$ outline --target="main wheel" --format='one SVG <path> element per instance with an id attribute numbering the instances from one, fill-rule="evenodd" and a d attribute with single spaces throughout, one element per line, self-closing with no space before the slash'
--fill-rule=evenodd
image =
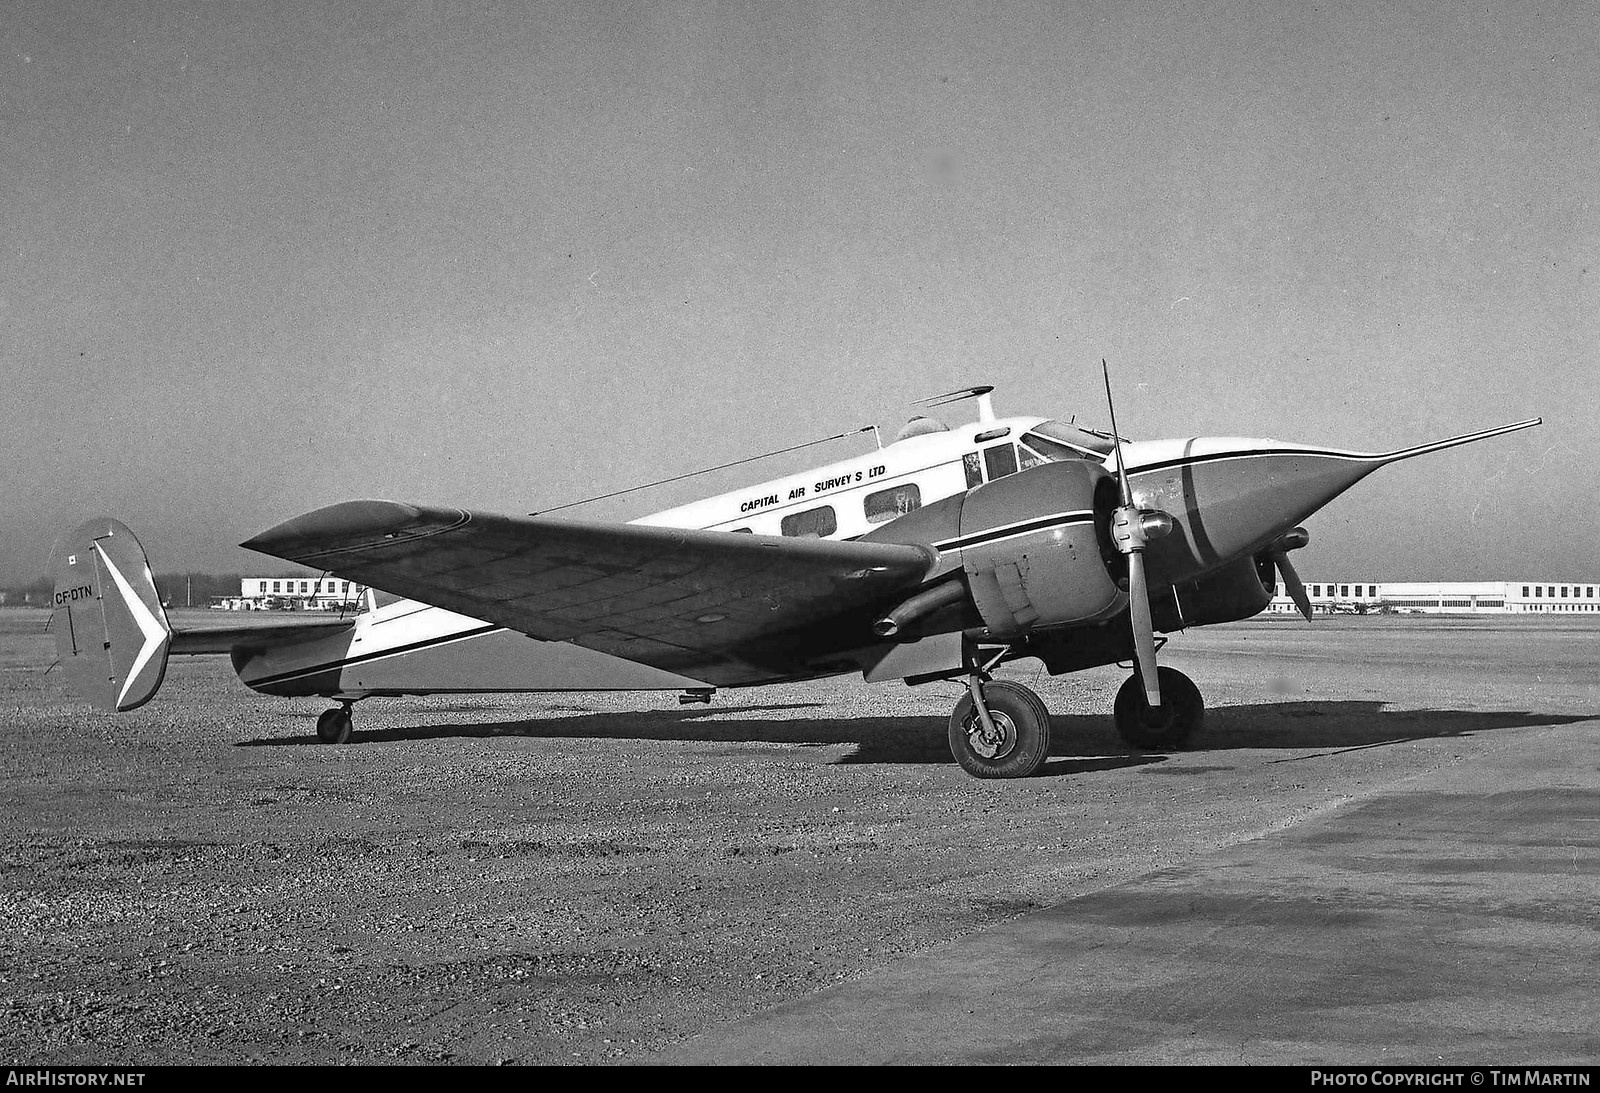
<path id="1" fill-rule="evenodd" d="M 1114 717 L 1117 730 L 1125 742 L 1138 750 L 1180 750 L 1203 723 L 1204 703 L 1199 691 L 1188 677 L 1175 669 L 1162 666 L 1157 669 L 1162 701 L 1161 707 L 1153 710 L 1148 704 L 1138 673 L 1129 677 L 1118 691 L 1114 705 Z"/>
<path id="2" fill-rule="evenodd" d="M 984 685 L 983 694 L 996 732 L 986 734 L 970 693 L 963 696 L 956 706 L 949 723 L 948 740 L 953 755 L 964 770 L 978 778 L 1020 778 L 1035 774 L 1048 758 L 1050 749 L 1050 726 L 1048 712 L 1042 701 L 1028 688 L 1005 680 Z"/>
<path id="3" fill-rule="evenodd" d="M 326 710 L 319 716 L 317 724 L 317 735 L 324 743 L 345 743 L 350 740 L 353 729 L 353 719 L 348 706 L 341 706 Z"/>

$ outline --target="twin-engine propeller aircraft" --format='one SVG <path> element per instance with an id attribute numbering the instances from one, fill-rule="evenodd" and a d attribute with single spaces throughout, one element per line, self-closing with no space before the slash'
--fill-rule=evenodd
<path id="1" fill-rule="evenodd" d="M 327 506 L 270 528 L 242 545 L 407 599 L 381 603 L 369 594 L 365 613 L 278 629 L 234 628 L 174 632 L 167 622 L 142 548 L 124 525 L 102 517 L 80 526 L 55 558 L 55 635 L 69 684 L 105 710 L 132 710 L 156 694 L 169 653 L 228 652 L 243 682 L 264 694 L 329 697 L 317 734 L 331 743 L 350 739 L 353 703 L 373 695 L 611 689 L 683 691 L 682 701 L 707 700 L 713 690 L 859 673 L 869 682 L 959 680 L 967 686 L 949 721 L 948 740 L 959 765 L 978 778 L 1026 777 L 1050 754 L 1050 714 L 1034 691 L 990 676 L 1000 663 L 1033 656 L 1053 675 L 1123 661 L 1134 668 L 1113 704 L 1117 731 L 1135 749 L 1178 749 L 1200 726 L 1205 706 L 1193 682 L 1157 661 L 1157 634 L 1252 617 L 1268 605 L 1279 574 L 1307 619 L 1311 605 L 1287 555 L 1309 542 L 1299 523 L 1373 471 L 1388 464 L 1540 424 L 1536 419 L 1376 455 L 1268 440 L 1210 437 L 1132 442 L 1108 433 L 1034 416 L 995 418 L 988 386 L 929 401 L 976 398 L 979 421 L 952 429 L 927 417 L 913 417 L 894 442 L 871 453 L 619 524 L 360 500 Z"/>

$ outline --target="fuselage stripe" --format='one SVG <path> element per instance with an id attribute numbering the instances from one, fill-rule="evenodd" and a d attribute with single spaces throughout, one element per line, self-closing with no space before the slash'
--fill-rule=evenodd
<path id="1" fill-rule="evenodd" d="M 1373 461 L 1373 457 L 1352 453 L 1341 453 L 1326 451 L 1298 449 L 1257 449 L 1184 456 L 1141 465 L 1129 465 L 1128 472 L 1129 478 L 1175 467 L 1187 466 L 1219 461 L 1274 456 L 1302 456 L 1316 458 L 1333 458 L 1354 461 Z"/>
<path id="2" fill-rule="evenodd" d="M 1057 527 L 1092 522 L 1095 514 L 1090 510 L 1078 510 L 1018 522 L 931 544 L 938 550 L 960 550 L 983 544 Z"/>
<path id="3" fill-rule="evenodd" d="M 413 652 L 426 648 L 500 631 L 507 628 L 493 625 L 485 625 L 474 628 L 420 640 L 415 642 L 344 659 L 325 662 L 311 667 L 300 668 L 266 677 L 244 680 L 250 687 L 261 687 L 287 682 L 313 674 L 339 669 L 384 658 Z"/>

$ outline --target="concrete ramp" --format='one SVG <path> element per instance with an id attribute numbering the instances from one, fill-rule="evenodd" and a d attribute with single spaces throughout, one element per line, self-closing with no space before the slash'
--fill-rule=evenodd
<path id="1" fill-rule="evenodd" d="M 1519 734 L 1517 746 L 1472 752 L 1456 764 L 1278 833 L 1021 918 L 909 959 L 861 980 L 793 1001 L 679 1045 L 651 1062 L 707 1064 L 1064 1063 L 1594 1064 L 1600 1053 L 1600 727 L 1593 720 Z"/>

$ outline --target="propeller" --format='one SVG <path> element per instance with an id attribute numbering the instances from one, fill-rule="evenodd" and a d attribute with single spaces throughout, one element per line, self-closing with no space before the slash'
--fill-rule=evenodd
<path id="1" fill-rule="evenodd" d="M 1265 557 L 1283 579 L 1288 593 L 1306 620 L 1311 622 L 1313 615 L 1311 605 L 1304 585 L 1287 556 L 1289 551 L 1300 549 L 1309 543 L 1309 533 L 1303 528 L 1297 527 L 1275 540 L 1265 551 Z"/>
<path id="2" fill-rule="evenodd" d="M 1112 514 L 1111 533 L 1115 546 L 1127 557 L 1129 611 L 1137 668 L 1148 706 L 1154 709 L 1162 705 L 1147 581 L 1143 556 L 1148 541 L 1166 536 L 1173 528 L 1172 516 L 1158 510 L 1143 510 L 1134 504 L 1124 459 L 1124 442 L 1117 427 L 1107 364 L 1103 358 L 1102 363 L 1111 421 L 1111 433 L 1115 440 L 1121 505 Z"/>

